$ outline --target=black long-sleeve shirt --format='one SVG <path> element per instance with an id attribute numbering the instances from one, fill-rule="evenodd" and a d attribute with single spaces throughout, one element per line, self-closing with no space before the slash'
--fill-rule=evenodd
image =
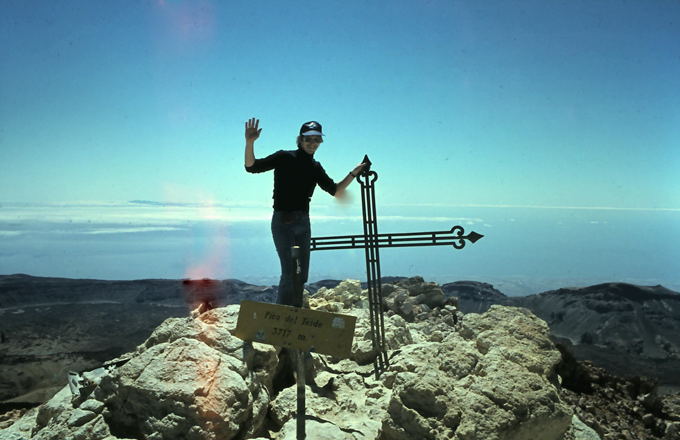
<path id="1" fill-rule="evenodd" d="M 337 185 L 327 174 L 319 162 L 302 150 L 298 149 L 289 151 L 280 150 L 262 159 L 255 159 L 254 164 L 245 170 L 251 173 L 259 173 L 274 169 L 274 184 L 273 197 L 274 201 L 273 208 L 277 211 L 291 211 L 298 210 L 309 211 L 309 204 L 315 188 L 317 184 L 325 191 L 332 195 L 336 193 Z"/>

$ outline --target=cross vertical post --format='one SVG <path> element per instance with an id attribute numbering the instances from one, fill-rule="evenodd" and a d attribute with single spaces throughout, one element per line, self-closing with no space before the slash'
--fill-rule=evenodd
<path id="1" fill-rule="evenodd" d="M 371 163 L 366 154 L 364 161 L 367 165 L 357 178 L 361 187 L 365 250 L 367 280 L 372 346 L 376 356 L 374 360 L 374 370 L 376 377 L 388 367 L 388 359 L 385 344 L 383 301 L 381 286 L 381 279 L 378 234 L 374 184 L 378 177 L 376 172 L 370 170 Z"/>

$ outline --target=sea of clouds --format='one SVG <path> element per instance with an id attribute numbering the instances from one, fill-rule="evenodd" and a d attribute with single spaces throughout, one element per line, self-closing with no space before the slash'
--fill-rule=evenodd
<path id="1" fill-rule="evenodd" d="M 483 239 L 460 250 L 447 246 L 383 249 L 380 253 L 382 275 L 417 276 L 442 283 L 465 279 L 491 283 L 508 295 L 523 295 L 566 286 L 579 286 L 611 281 L 622 281 L 645 285 L 661 285 L 680 291 L 680 275 L 676 269 L 680 257 L 680 210 L 627 210 L 603 208 L 414 205 L 403 204 L 398 206 L 378 206 L 379 233 L 450 230 L 456 224 L 485 235 Z M 170 278 L 235 278 L 256 284 L 277 284 L 280 268 L 271 239 L 270 226 L 271 208 L 264 204 L 164 203 L 149 201 L 132 201 L 123 203 L 7 204 L 0 205 L 0 274 L 24 273 L 39 276 L 110 279 Z M 310 280 L 355 278 L 364 280 L 366 267 L 363 250 L 314 251 L 310 271 Z M 313 205 L 311 213 L 313 236 L 361 234 L 363 230 L 360 207 L 339 208 L 328 205 Z"/>

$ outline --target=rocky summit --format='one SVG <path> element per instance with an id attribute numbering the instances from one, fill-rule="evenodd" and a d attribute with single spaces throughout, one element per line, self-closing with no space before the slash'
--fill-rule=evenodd
<path id="1" fill-rule="evenodd" d="M 577 361 L 551 340 L 548 325 L 527 309 L 493 304 L 483 313 L 460 314 L 456 299 L 446 295 L 441 286 L 415 278 L 384 284 L 386 339 L 390 364 L 378 379 L 373 373 L 373 350 L 366 292 L 357 281 L 347 280 L 332 288 L 323 286 L 304 299 L 309 308 L 356 316 L 357 320 L 351 354 L 346 360 L 312 353 L 313 379 L 307 386 L 306 427 L 308 439 L 387 440 L 437 439 L 462 440 L 536 440 L 677 439 L 680 432 L 680 400 L 675 396 L 658 397 L 651 381 L 614 379 L 604 371 Z M 190 316 L 167 318 L 134 350 L 80 376 L 58 392 L 51 400 L 19 416 L 15 411 L 0 417 L 0 440 L 124 440 L 215 439 L 291 440 L 296 438 L 296 387 L 286 352 L 262 343 L 247 343 L 233 336 L 240 306 L 228 305 Z"/>
<path id="2" fill-rule="evenodd" d="M 373 354 L 368 313 L 359 281 L 344 281 L 334 289 L 322 288 L 307 300 L 312 308 L 337 311 L 358 317 L 351 356 L 346 360 L 312 353 L 316 381 L 307 388 L 307 439 L 485 439 L 562 439 L 572 431 L 573 410 L 561 397 L 557 369 L 562 356 L 550 340 L 547 324 L 526 310 L 496 305 L 484 314 L 460 315 L 433 284 L 387 288 L 394 309 L 385 317 L 385 329 L 390 357 L 389 368 L 376 380 L 372 370 Z M 246 344 L 232 335 L 240 306 L 229 305 L 192 317 L 166 319 L 137 349 L 91 374 L 76 398 L 67 386 L 46 403 L 30 411 L 0 434 L 1 439 L 66 439 L 83 440 L 106 439 L 295 439 L 295 384 L 281 379 L 285 374 L 280 352 L 275 347 L 256 343 Z M 418 298 L 409 308 L 409 298 Z"/>

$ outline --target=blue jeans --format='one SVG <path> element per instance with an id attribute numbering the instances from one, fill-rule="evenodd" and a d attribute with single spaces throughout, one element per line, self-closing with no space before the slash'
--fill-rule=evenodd
<path id="1" fill-rule="evenodd" d="M 290 248 L 295 245 L 300 247 L 301 285 L 307 282 L 309 266 L 311 231 L 309 216 L 307 211 L 274 211 L 271 223 L 272 236 L 280 260 L 281 270 L 281 276 L 278 291 L 277 303 L 298 307 L 302 307 L 302 291 L 295 292 L 293 276 L 294 266 Z"/>

